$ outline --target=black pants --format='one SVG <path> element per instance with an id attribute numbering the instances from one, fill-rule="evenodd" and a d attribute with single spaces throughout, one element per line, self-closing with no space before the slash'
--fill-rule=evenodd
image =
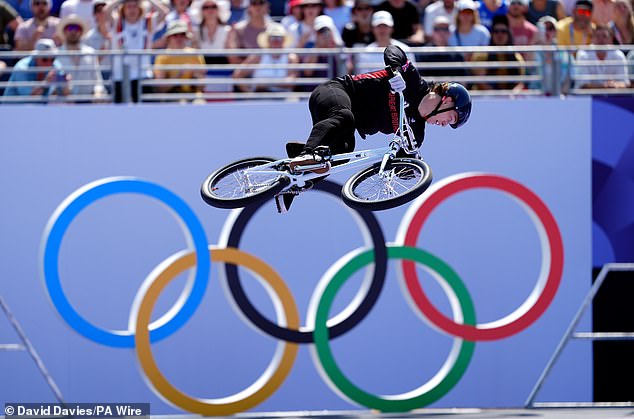
<path id="1" fill-rule="evenodd" d="M 333 154 L 338 154 L 353 151 L 355 146 L 355 120 L 352 110 L 351 99 L 341 84 L 335 81 L 331 81 L 320 85 L 312 92 L 309 101 L 309 108 L 312 118 L 313 126 L 304 149 L 305 152 L 311 152 L 318 146 L 329 146 Z"/>
<path id="2" fill-rule="evenodd" d="M 120 81 L 114 81 L 114 103 L 123 103 L 123 83 Z M 139 101 L 138 92 L 139 84 L 139 80 L 130 80 L 130 98 L 132 102 L 136 103 Z M 142 86 L 143 93 L 151 93 L 152 91 L 150 86 Z"/>

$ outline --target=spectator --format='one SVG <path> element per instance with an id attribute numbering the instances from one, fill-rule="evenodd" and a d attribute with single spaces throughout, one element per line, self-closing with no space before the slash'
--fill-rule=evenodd
<path id="1" fill-rule="evenodd" d="M 351 21 L 346 24 L 342 33 L 342 38 L 346 47 L 352 48 L 351 47 L 367 45 L 375 41 L 371 23 L 373 8 L 371 0 L 356 0 L 352 12 Z"/>
<path id="2" fill-rule="evenodd" d="M 593 4 L 591 0 L 576 0 L 575 8 L 571 17 L 564 18 L 558 22 L 557 31 L 557 44 L 561 46 L 580 45 L 588 45 L 591 41 L 593 27 L 592 16 Z"/>
<path id="3" fill-rule="evenodd" d="M 514 45 L 531 45 L 537 42 L 537 30 L 536 26 L 526 20 L 525 14 L 526 14 L 528 10 L 529 0 L 511 0 L 507 14 Z"/>
<path id="4" fill-rule="evenodd" d="M 478 11 L 480 22 L 485 27 L 490 31 L 492 26 L 493 18 L 499 15 L 506 15 L 509 9 L 507 0 L 484 0 L 479 2 Z"/>
<path id="5" fill-rule="evenodd" d="M 13 96 L 34 96 L 41 97 L 46 101 L 55 96 L 66 96 L 69 94 L 68 83 L 70 79 L 64 72 L 59 62 L 55 59 L 54 55 L 57 51 L 56 44 L 50 39 L 44 38 L 36 41 L 33 52 L 28 56 L 18 61 L 14 67 L 3 97 L 6 98 Z M 30 85 L 26 86 L 18 85 L 26 82 L 39 82 L 37 86 Z M 36 103 L 40 102 L 39 98 L 35 98 L 28 103 Z M 4 102 L 9 102 L 5 98 Z M 36 69 L 40 71 L 32 71 Z"/>
<path id="6" fill-rule="evenodd" d="M 222 50 L 227 48 L 229 40 L 229 34 L 232 28 L 227 24 L 230 14 L 230 3 L 226 0 L 203 0 L 199 3 L 200 9 L 201 22 L 197 31 L 197 35 L 201 49 L 206 50 Z M 232 83 L 220 84 L 214 84 L 205 85 L 205 92 L 227 92 L 232 91 L 233 87 Z M 205 55 L 205 64 L 212 65 L 228 64 L 229 62 L 226 56 L 222 55 Z M 209 69 L 207 72 L 207 78 L 230 77 L 232 73 L 230 70 L 214 69 Z"/>
<path id="7" fill-rule="evenodd" d="M 15 9 L 3 0 L 0 0 L 0 50 L 11 50 L 13 47 L 7 34 L 7 29 L 14 33 L 19 25 L 23 22 L 23 20 Z"/>
<path id="8" fill-rule="evenodd" d="M 93 15 L 94 27 L 88 31 L 83 40 L 84 44 L 98 51 L 110 50 L 112 47 L 111 36 L 111 22 L 105 12 L 106 0 L 93 0 Z M 105 79 L 110 79 L 111 73 L 112 60 L 110 56 L 99 56 L 99 62 L 101 66 L 105 67 L 102 71 L 102 77 Z"/>
<path id="9" fill-rule="evenodd" d="M 575 62 L 575 76 L 576 80 L 575 87 L 580 88 L 593 89 L 626 88 L 630 85 L 627 73 L 628 62 L 623 52 L 617 49 L 611 50 L 578 50 Z M 599 24 L 593 29 L 591 45 L 611 45 L 614 36 L 612 30 L 608 25 Z M 583 79 L 587 76 L 603 76 L 606 78 L 601 78 Z"/>
<path id="10" fill-rule="evenodd" d="M 310 48 L 314 47 L 316 36 L 314 27 L 315 19 L 322 14 L 323 8 L 322 0 L 301 0 L 300 7 L 302 12 L 300 21 L 290 26 L 289 32 L 293 39 L 292 47 L 303 48 Z"/>
<path id="11" fill-rule="evenodd" d="M 249 5 L 249 0 L 230 0 L 230 16 L 226 24 L 232 25 L 246 18 L 247 18 L 247 9 Z"/>
<path id="12" fill-rule="evenodd" d="M 540 81 L 531 83 L 530 87 L 534 89 L 538 88 L 542 90 L 546 96 L 558 95 L 562 92 L 567 94 L 568 78 L 568 68 L 569 56 L 566 51 L 558 51 L 554 52 L 548 51 L 543 51 L 535 55 L 539 65 L 537 66 L 538 72 L 541 77 Z M 540 18 L 537 23 L 538 33 L 538 39 L 537 43 L 541 45 L 556 45 L 557 26 L 557 20 L 551 16 L 546 15 Z"/>
<path id="13" fill-rule="evenodd" d="M 202 93 L 204 89 L 204 85 L 188 85 L 183 80 L 205 79 L 205 71 L 202 69 L 175 69 L 172 67 L 198 65 L 202 67 L 205 63 L 205 58 L 201 55 L 158 55 L 155 60 L 154 75 L 154 79 L 175 79 L 174 84 L 157 86 L 155 90 L 161 93 L 180 94 Z M 188 22 L 176 20 L 169 23 L 165 36 L 167 43 L 167 50 L 181 51 L 187 53 L 195 51 L 195 49 L 187 46 L 189 37 L 191 38 Z M 162 69 L 165 65 L 172 68 L 168 69 Z"/>
<path id="14" fill-rule="evenodd" d="M 623 45 L 634 44 L 634 14 L 632 8 L 632 3 L 628 0 L 615 0 L 615 9 L 613 17 L 613 29 L 615 36 L 616 43 Z"/>
<path id="15" fill-rule="evenodd" d="M 282 18 L 280 23 L 284 26 L 287 31 L 289 30 L 292 25 L 300 21 L 302 13 L 301 10 L 301 0 L 290 0 L 287 4 L 287 11 L 286 15 Z"/>
<path id="16" fill-rule="evenodd" d="M 467 74 L 464 68 L 454 65 L 448 64 L 448 68 L 429 68 L 425 63 L 460 63 L 464 62 L 463 55 L 452 52 L 435 52 L 417 55 L 418 67 L 419 72 L 426 80 L 428 77 L 435 78 L 450 78 L 458 76 L 466 76 Z M 426 46 L 435 47 L 446 47 L 449 45 L 450 31 L 450 21 L 447 17 L 440 15 L 434 19 L 433 24 L 432 33 Z"/>
<path id="17" fill-rule="evenodd" d="M 289 64 L 296 64 L 300 61 L 295 54 L 280 51 L 248 56 L 244 63 L 250 65 L 259 64 L 263 67 L 255 68 L 238 68 L 234 73 L 234 78 L 242 78 L 251 77 L 256 78 L 279 79 L 288 81 L 297 77 L 297 72 L 288 68 Z M 279 50 L 286 48 L 291 44 L 292 40 L 282 25 L 277 23 L 273 23 L 268 26 L 266 31 L 258 35 L 258 41 L 260 48 Z M 274 84 L 269 83 L 260 85 L 239 85 L 238 90 L 243 91 L 274 92 L 283 92 L 292 90 L 292 84 L 288 83 Z"/>
<path id="18" fill-rule="evenodd" d="M 170 0 L 171 9 L 167 14 L 159 29 L 155 33 L 153 37 L 153 48 L 158 49 L 165 49 L 167 44 L 166 35 L 167 28 L 171 22 L 178 21 L 185 22 L 188 27 L 188 33 L 193 34 L 194 32 L 194 21 L 200 20 L 190 8 L 192 4 L 192 0 Z M 190 36 L 187 40 L 188 46 L 199 47 L 199 46 L 194 38 Z"/>
<path id="19" fill-rule="evenodd" d="M 628 65 L 629 69 L 630 85 L 634 82 L 634 49 L 627 54 Z"/>
<path id="20" fill-rule="evenodd" d="M 25 51 L 33 50 L 36 43 L 39 39 L 53 39 L 58 46 L 60 43 L 60 39 L 56 37 L 56 29 L 60 19 L 50 16 L 51 4 L 51 0 L 30 0 L 33 17 L 18 25 L 15 35 L 15 49 Z"/>
<path id="21" fill-rule="evenodd" d="M 393 32 L 392 37 L 395 39 L 413 46 L 422 45 L 424 42 L 424 32 L 420 20 L 420 15 L 415 4 L 408 0 L 385 0 L 376 7 L 376 11 L 387 11 L 391 16 L 394 22 Z"/>
<path id="22" fill-rule="evenodd" d="M 477 12 L 477 4 L 472 0 L 459 0 L 457 4 L 458 14 L 456 17 L 455 26 L 449 41 L 449 46 L 487 46 L 490 42 L 490 33 L 483 25 L 479 24 L 479 16 Z M 470 54 L 464 53 L 465 60 L 470 60 Z"/>
<path id="23" fill-rule="evenodd" d="M 340 36 L 342 34 L 344 26 L 351 21 L 351 7 L 347 5 L 346 0 L 324 0 L 324 5 L 323 14 L 324 14 L 332 18 Z"/>
<path id="24" fill-rule="evenodd" d="M 513 36 L 510 29 L 509 20 L 506 16 L 497 16 L 493 19 L 490 45 L 496 47 L 513 45 Z M 477 52 L 472 55 L 471 60 L 475 62 L 507 62 L 523 64 L 524 60 L 520 54 L 515 52 L 491 52 L 487 53 Z M 470 88 L 477 90 L 491 90 L 495 89 L 506 90 L 512 90 L 513 94 L 517 94 L 525 87 L 522 81 L 497 82 L 479 81 Z M 523 68 L 503 66 L 495 68 L 474 68 L 472 71 L 475 76 L 518 76 L 524 74 Z"/>
<path id="25" fill-rule="evenodd" d="M 394 39 L 392 36 L 394 29 L 394 22 L 392 16 L 386 11 L 382 10 L 374 13 L 372 17 L 372 24 L 375 41 L 366 47 L 367 50 L 378 49 L 382 50 L 378 52 L 364 52 L 357 55 L 355 62 L 355 67 L 354 72 L 361 73 L 380 69 L 384 68 L 383 59 L 383 50 L 389 45 L 396 45 L 406 52 L 410 52 L 410 48 L 404 43 Z"/>
<path id="26" fill-rule="evenodd" d="M 303 63 L 312 64 L 318 63 L 323 64 L 328 64 L 328 68 L 323 70 L 307 69 L 301 72 L 303 77 L 320 77 L 330 79 L 346 73 L 345 60 L 335 54 L 314 54 L 304 57 Z M 326 15 L 321 15 L 316 19 L 315 24 L 316 37 L 315 48 L 338 48 L 343 46 L 343 41 L 338 31 L 332 18 Z M 308 90 L 301 89 L 303 91 L 311 91 L 317 86 L 307 86 Z"/>
<path id="27" fill-rule="evenodd" d="M 65 0 L 61 5 L 59 17 L 62 19 L 71 15 L 76 15 L 80 17 L 84 22 L 87 29 L 91 29 L 95 23 L 93 19 L 93 0 Z"/>
<path id="28" fill-rule="evenodd" d="M 61 20 L 58 26 L 58 35 L 63 41 L 62 45 L 59 50 L 61 52 L 81 52 L 83 55 L 76 55 L 68 56 L 60 55 L 57 59 L 61 65 L 65 73 L 71 76 L 70 90 L 72 95 L 79 95 L 92 96 L 95 100 L 103 97 L 105 93 L 102 76 L 98 66 L 98 59 L 94 54 L 95 50 L 81 43 L 82 36 L 86 31 L 87 26 L 78 15 L 69 15 Z M 90 102 L 90 99 L 79 99 L 80 102 Z"/>
<path id="29" fill-rule="evenodd" d="M 268 2 L 265 0 L 250 0 L 248 9 L 246 10 L 247 18 L 233 25 L 232 29 L 229 34 L 228 47 L 232 49 L 241 49 L 239 48 L 252 49 L 259 48 L 257 40 L 258 35 L 266 30 L 267 26 L 272 22 L 268 13 Z M 240 64 L 248 57 L 232 55 L 228 57 L 230 64 Z"/>
<path id="30" fill-rule="evenodd" d="M 526 14 L 526 19 L 536 26 L 539 19 L 544 16 L 550 16 L 557 20 L 563 19 L 567 16 L 563 5 L 560 0 L 530 0 L 527 13 Z"/>
<path id="31" fill-rule="evenodd" d="M 433 34 L 434 21 L 437 16 L 444 16 L 450 21 L 454 21 L 457 13 L 457 10 L 455 6 L 456 0 L 438 0 L 432 3 L 431 3 L 425 8 L 424 21 L 424 31 L 426 37 L 431 37 Z"/>
<path id="32" fill-rule="evenodd" d="M 108 16 L 112 16 L 115 8 L 119 6 L 119 11 L 111 33 L 112 48 L 116 50 L 137 50 L 150 49 L 155 30 L 162 22 L 169 10 L 158 0 L 148 0 L 157 11 L 156 13 L 147 12 L 141 7 L 140 0 L 115 0 L 106 6 L 105 12 Z M 130 92 L 133 103 L 139 101 L 140 80 L 151 77 L 150 55 L 137 56 L 129 55 L 124 58 L 120 56 L 113 56 L 114 99 L 115 103 L 121 103 L 124 99 L 123 73 L 124 65 L 129 67 Z"/>

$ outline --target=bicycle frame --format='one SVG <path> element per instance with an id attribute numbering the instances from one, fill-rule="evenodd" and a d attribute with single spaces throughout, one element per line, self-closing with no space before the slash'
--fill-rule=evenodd
<path id="1" fill-rule="evenodd" d="M 329 160 L 331 164 L 342 161 L 347 162 L 337 165 L 333 165 L 327 174 L 333 174 L 359 167 L 366 167 L 381 161 L 380 175 L 382 176 L 389 161 L 393 159 L 401 149 L 414 156 L 420 158 L 413 133 L 405 115 L 405 102 L 403 94 L 397 93 L 399 97 L 399 129 L 394 134 L 388 146 L 375 149 L 369 149 L 333 155 Z M 292 159 L 286 158 L 245 170 L 245 177 L 250 174 L 283 175 L 289 179 L 289 183 L 282 192 L 287 191 L 293 187 L 303 188 L 308 181 L 325 176 L 323 173 L 319 174 L 309 170 L 323 168 L 323 165 L 305 166 L 303 172 L 295 173 L 280 170 L 275 168 L 290 163 Z"/>

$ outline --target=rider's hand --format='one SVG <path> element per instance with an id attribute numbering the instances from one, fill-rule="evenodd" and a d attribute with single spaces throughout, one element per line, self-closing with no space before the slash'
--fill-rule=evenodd
<path id="1" fill-rule="evenodd" d="M 395 76 L 389 79 L 389 81 L 392 91 L 400 93 L 404 91 L 406 86 L 406 84 L 401 74 L 397 72 Z"/>

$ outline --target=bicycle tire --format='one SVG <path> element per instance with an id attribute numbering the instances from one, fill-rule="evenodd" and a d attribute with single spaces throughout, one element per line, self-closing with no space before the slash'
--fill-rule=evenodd
<path id="1" fill-rule="evenodd" d="M 360 171 L 347 180 L 342 189 L 342 200 L 353 209 L 376 211 L 390 209 L 407 203 L 419 196 L 428 188 L 432 181 L 432 174 L 430 166 L 422 160 L 407 157 L 393 159 L 386 165 L 387 179 L 383 179 L 378 177 L 381 163 L 377 163 Z M 369 191 L 366 195 L 364 190 Z"/>
<path id="2" fill-rule="evenodd" d="M 257 189 L 250 191 L 245 190 L 244 185 L 240 185 L 240 181 L 245 179 L 239 179 L 240 171 L 249 168 L 277 160 L 269 157 L 254 157 L 237 161 L 227 165 L 213 172 L 206 178 L 201 187 L 201 197 L 208 205 L 219 208 L 232 209 L 245 207 L 273 197 L 288 185 L 289 179 L 281 173 L 276 178 L 259 180 L 263 184 L 257 185 Z M 231 183 L 237 184 L 231 189 Z"/>

